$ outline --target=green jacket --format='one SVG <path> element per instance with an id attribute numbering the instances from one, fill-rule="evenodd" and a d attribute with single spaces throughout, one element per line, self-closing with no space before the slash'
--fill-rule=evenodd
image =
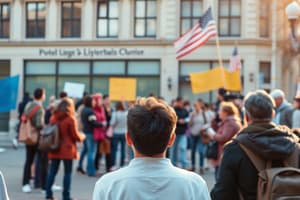
<path id="1" fill-rule="evenodd" d="M 40 109 L 38 109 L 31 119 L 32 125 L 38 129 L 42 129 L 43 128 L 45 123 L 44 122 L 45 111 L 44 110 L 42 106 L 40 106 Z M 31 102 L 27 103 L 26 108 L 25 106 L 24 114 L 27 115 L 30 113 L 33 108 L 37 105 L 39 105 L 38 103 L 33 101 L 34 102 Z"/>

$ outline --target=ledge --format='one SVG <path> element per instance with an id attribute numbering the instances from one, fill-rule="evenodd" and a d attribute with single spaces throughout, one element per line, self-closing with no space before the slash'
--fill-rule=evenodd
<path id="1" fill-rule="evenodd" d="M 143 40 L 135 39 L 133 40 L 95 40 L 91 41 L 75 40 L 62 40 L 58 41 L 36 40 L 20 41 L 4 40 L 0 40 L 0 47 L 44 47 L 61 46 L 65 47 L 66 46 L 119 46 L 173 46 L 174 40 Z M 261 39 L 220 39 L 221 45 L 228 45 L 232 46 L 236 44 L 239 46 L 247 45 L 254 46 L 268 46 L 272 45 L 271 40 Z M 215 44 L 214 40 L 212 40 L 208 42 L 207 41 L 206 46 L 214 46 Z"/>

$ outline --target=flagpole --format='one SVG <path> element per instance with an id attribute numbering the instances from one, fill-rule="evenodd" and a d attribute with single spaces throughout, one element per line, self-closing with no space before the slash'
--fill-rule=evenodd
<path id="1" fill-rule="evenodd" d="M 218 59 L 220 67 L 224 67 L 223 64 L 222 56 L 220 47 L 220 43 L 218 33 L 216 36 L 216 43 L 217 49 Z"/>

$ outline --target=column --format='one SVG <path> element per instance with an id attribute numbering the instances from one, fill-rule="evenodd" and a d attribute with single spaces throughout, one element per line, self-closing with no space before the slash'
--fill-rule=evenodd
<path id="1" fill-rule="evenodd" d="M 135 32 L 133 31 L 134 27 L 131 25 L 133 24 L 132 22 L 134 18 L 133 14 L 131 13 L 134 13 L 134 9 L 130 1 L 131 0 L 122 0 L 124 1 L 119 1 L 119 5 L 121 9 L 118 10 L 122 11 L 119 13 L 119 39 L 122 40 L 127 40 L 131 38 L 131 33 Z"/>
<path id="2" fill-rule="evenodd" d="M 93 36 L 96 29 L 93 28 L 96 27 L 95 19 L 94 21 L 93 17 L 94 16 L 93 14 L 96 9 L 93 8 L 93 1 L 91 0 L 83 0 L 82 3 L 82 28 L 82 40 L 93 40 Z"/>
<path id="3" fill-rule="evenodd" d="M 280 80 L 280 76 L 282 76 L 277 73 L 277 35 L 277 0 L 273 0 L 272 9 L 272 47 L 272 54 L 271 73 L 271 88 L 272 90 L 278 87 L 277 81 Z"/>
<path id="4" fill-rule="evenodd" d="M 60 26 L 60 20 L 58 20 L 58 15 L 59 3 L 55 0 L 50 0 L 48 4 L 47 21 L 46 36 L 47 40 L 57 40 L 59 36 L 58 31 L 58 26 Z"/>
<path id="5" fill-rule="evenodd" d="M 21 0 L 15 0 L 14 3 L 10 4 L 12 5 L 11 12 L 12 13 L 11 18 L 10 26 L 11 26 L 10 32 L 10 36 L 11 40 L 16 41 L 21 41 L 23 37 L 24 33 L 25 23 L 26 19 L 24 19 L 22 9 L 22 4 Z"/>
<path id="6" fill-rule="evenodd" d="M 176 98 L 178 95 L 179 87 L 178 83 L 179 83 L 178 77 L 179 79 L 179 72 L 178 67 L 179 69 L 179 62 L 175 59 L 175 53 L 174 49 L 171 45 L 170 47 L 165 47 L 167 48 L 165 51 L 164 56 L 162 56 L 161 63 L 161 81 L 160 85 L 161 95 L 165 98 L 167 102 L 171 102 L 171 100 Z M 168 79 L 172 80 L 171 81 L 171 89 L 168 88 L 168 83 L 169 83 Z"/>

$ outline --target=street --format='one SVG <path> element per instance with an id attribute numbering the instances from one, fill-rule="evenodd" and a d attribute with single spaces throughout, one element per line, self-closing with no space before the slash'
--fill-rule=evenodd
<path id="1" fill-rule="evenodd" d="M 7 148 L 4 152 L 0 153 L 0 169 L 4 175 L 6 180 L 9 195 L 11 200 L 39 200 L 44 199 L 44 195 L 42 194 L 41 190 L 33 190 L 33 192 L 28 194 L 22 193 L 21 188 L 23 169 L 24 162 L 25 158 L 25 147 L 21 147 L 16 150 L 12 148 Z M 72 177 L 72 185 L 71 196 L 79 200 L 91 200 L 94 185 L 98 178 L 89 178 L 86 176 L 81 175 L 75 172 L 77 161 L 73 165 L 74 173 Z M 207 182 L 209 189 L 211 189 L 214 182 L 213 171 L 211 168 L 208 172 L 207 170 L 203 176 L 203 177 Z M 55 184 L 62 186 L 62 181 L 63 167 L 61 162 L 59 173 L 56 179 Z M 55 192 L 54 195 L 56 198 L 61 199 L 61 192 Z M 104 168 L 103 163 L 100 167 Z"/>

